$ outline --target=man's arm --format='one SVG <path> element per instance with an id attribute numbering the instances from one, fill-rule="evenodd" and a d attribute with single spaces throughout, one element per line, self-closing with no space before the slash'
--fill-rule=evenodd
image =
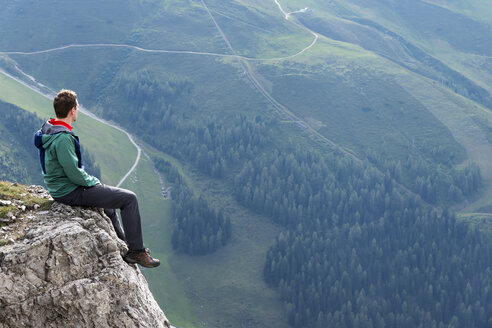
<path id="1" fill-rule="evenodd" d="M 68 134 L 65 134 L 59 137 L 60 139 L 56 146 L 57 157 L 59 162 L 68 178 L 75 184 L 82 186 L 86 186 L 90 187 L 100 183 L 99 179 L 95 177 L 90 175 L 80 168 L 78 166 L 78 160 L 77 156 L 75 152 L 75 148 L 74 141 L 72 136 Z"/>

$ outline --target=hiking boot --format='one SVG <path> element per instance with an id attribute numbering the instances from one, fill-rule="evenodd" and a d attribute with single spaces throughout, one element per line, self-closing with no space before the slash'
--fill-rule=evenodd
<path id="1" fill-rule="evenodd" d="M 150 251 L 150 250 L 146 249 L 145 250 L 139 251 L 130 251 L 124 256 L 124 260 L 128 263 L 133 264 L 138 264 L 144 267 L 148 268 L 152 268 L 156 267 L 160 265 L 160 261 L 157 259 L 153 258 L 149 255 Z"/>

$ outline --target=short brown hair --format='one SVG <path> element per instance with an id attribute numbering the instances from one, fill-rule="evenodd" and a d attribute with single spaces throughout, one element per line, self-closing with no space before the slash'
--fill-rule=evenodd
<path id="1" fill-rule="evenodd" d="M 71 109 L 77 106 L 77 94 L 71 90 L 63 89 L 58 92 L 53 101 L 54 108 L 57 118 L 66 118 L 69 113 Z"/>

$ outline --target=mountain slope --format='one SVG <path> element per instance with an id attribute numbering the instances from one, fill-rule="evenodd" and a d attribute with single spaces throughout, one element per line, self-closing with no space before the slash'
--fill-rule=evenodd
<path id="1" fill-rule="evenodd" d="M 462 240 L 455 236 L 447 236 L 441 224 L 451 224 L 452 215 L 436 220 L 429 208 L 441 209 L 478 201 L 484 209 L 491 202 L 483 190 L 489 187 L 491 155 L 490 72 L 487 68 L 490 24 L 485 14 L 475 11 L 480 1 L 469 2 L 468 7 L 451 1 L 304 1 L 205 1 L 171 1 L 161 4 L 145 0 L 118 9 L 123 18 L 135 11 L 127 25 L 112 22 L 88 5 L 73 8 L 83 12 L 73 25 L 46 24 L 46 34 L 59 34 L 58 41 L 38 34 L 27 44 L 15 47 L 10 35 L 0 46 L 10 61 L 2 64 L 11 72 L 17 72 L 13 59 L 22 70 L 52 88 L 70 87 L 78 91 L 87 106 L 105 118 L 116 121 L 154 148 L 154 158 L 164 158 L 173 165 L 163 173 L 166 184 L 182 180 L 209 206 L 232 217 L 232 238 L 217 252 L 200 258 L 172 252 L 169 239 L 160 245 L 182 277 L 194 308 L 208 304 L 198 315 L 208 325 L 240 325 L 248 322 L 267 326 L 275 320 L 264 313 L 261 300 L 250 314 L 244 311 L 254 303 L 248 295 L 249 283 L 262 290 L 261 258 L 268 256 L 263 275 L 280 292 L 290 323 L 299 326 L 302 318 L 321 325 L 346 307 L 368 291 L 370 286 L 353 284 L 360 270 L 375 273 L 357 256 L 370 241 L 374 254 L 385 254 L 383 262 L 395 276 L 406 267 L 421 272 L 428 286 L 448 286 L 428 273 L 432 265 L 411 260 L 421 251 L 434 254 L 443 280 L 449 272 L 444 259 L 457 255 L 445 240 Z M 371 274 L 370 284 L 381 286 L 370 294 L 380 300 L 380 289 L 389 295 L 403 297 L 413 310 L 409 320 L 424 322 L 419 311 L 427 311 L 434 321 L 443 316 L 444 324 L 465 323 L 467 316 L 461 304 L 447 304 L 447 310 L 420 308 L 413 302 L 418 296 L 435 306 L 439 295 L 426 296 L 422 290 L 405 286 L 402 291 Z M 335 253 L 328 263 L 350 257 L 352 266 L 336 264 L 342 279 L 338 282 L 315 250 L 316 240 L 323 244 L 330 240 Z M 316 281 L 314 271 L 340 285 L 331 294 L 318 295 L 318 300 L 305 297 Z M 432 238 L 451 253 L 432 252 L 432 246 L 415 237 L 425 232 L 425 224 L 436 224 Z M 242 252 L 254 254 L 254 266 L 248 271 L 254 278 L 244 277 L 233 260 Z M 374 322 L 394 322 L 390 312 L 404 320 L 403 306 L 390 309 L 379 303 L 385 318 L 371 318 Z M 381 232 L 401 234 L 398 222 L 404 222 L 416 236 L 398 241 Z M 256 246 L 250 239 L 252 221 L 266 231 Z M 14 26 L 27 34 L 29 29 L 11 19 L 3 27 L 12 36 Z M 153 219 L 154 230 L 163 233 L 171 222 Z M 49 23 L 54 2 L 48 2 L 42 9 Z M 220 299 L 209 288 L 218 282 L 223 286 Z M 28 2 L 9 2 L 9 10 L 24 8 Z M 278 302 L 266 308 L 279 317 Z M 462 310 L 456 320 L 448 314 L 458 307 Z M 487 295 L 475 309 L 488 308 Z M 93 26 L 106 32 L 91 36 Z M 467 272 L 471 287 L 481 289 Z M 318 301 L 323 298 L 334 300 L 329 306 Z M 136 181 L 131 183 L 145 192 L 145 186 Z M 467 236 L 469 230 L 460 227 L 455 230 Z M 317 238 L 309 219 L 318 225 Z M 271 298 L 270 290 L 262 294 L 264 301 Z M 306 262 L 299 261 L 299 253 L 306 254 Z M 328 206 L 329 202 L 342 204 L 340 208 Z M 297 245 L 294 249 L 283 246 L 287 242 Z M 224 279 L 225 272 L 238 279 Z M 364 313 L 359 305 L 354 315 Z M 225 304 L 229 306 L 227 315 L 222 312 Z M 255 167 L 255 163 L 265 163 L 264 168 Z M 475 37 L 465 37 L 471 29 Z M 344 232 L 351 238 L 344 243 Z M 477 246 L 487 250 L 486 242 Z M 277 185 L 289 186 L 278 191 Z M 465 294 L 466 285 L 458 293 Z"/>

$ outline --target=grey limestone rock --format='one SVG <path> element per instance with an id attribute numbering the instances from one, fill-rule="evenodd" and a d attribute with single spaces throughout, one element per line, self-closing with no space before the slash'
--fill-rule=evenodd
<path id="1" fill-rule="evenodd" d="M 67 206 L 54 202 L 49 210 L 33 209 L 17 214 L 23 218 L 0 231 L 0 237 L 12 241 L 0 247 L 0 328 L 31 327 L 147 327 L 151 328 L 168 327 L 169 322 L 150 292 L 146 280 L 136 265 L 130 265 L 123 261 L 121 254 L 126 251 L 126 246 L 117 237 L 108 218 L 99 210 Z M 39 188 L 33 188 L 30 194 L 46 196 Z"/>

